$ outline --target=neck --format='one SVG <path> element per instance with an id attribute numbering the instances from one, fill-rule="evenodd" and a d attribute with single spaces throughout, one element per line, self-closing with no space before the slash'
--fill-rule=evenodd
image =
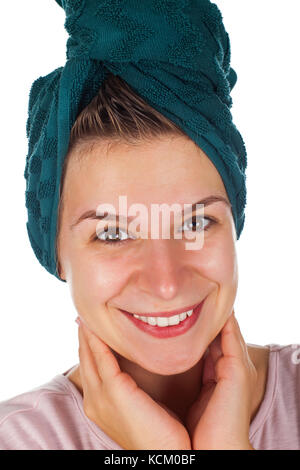
<path id="1" fill-rule="evenodd" d="M 147 393 L 152 399 L 165 405 L 172 411 L 184 422 L 186 413 L 199 394 L 201 387 L 201 380 L 203 365 L 202 357 L 190 370 L 174 375 L 161 375 L 150 372 L 123 357 L 118 355 L 118 360 L 121 370 L 131 375 L 134 379 L 139 387 Z"/>
<path id="2" fill-rule="evenodd" d="M 201 381 L 203 366 L 203 358 L 200 359 L 197 364 L 184 373 L 166 376 L 152 373 L 114 352 L 122 371 L 130 374 L 140 388 L 141 388 L 155 400 L 166 406 L 172 411 L 184 422 L 187 411 L 197 398 L 201 389 Z M 257 370 L 258 374 L 257 385 L 253 399 L 251 418 L 252 421 L 257 412 L 264 397 L 266 385 L 268 368 L 269 349 L 261 346 L 254 348 L 248 345 L 248 349 L 251 359 Z M 81 394 L 83 395 L 80 373 L 80 365 L 78 365 L 66 375 L 74 384 Z"/>
<path id="3" fill-rule="evenodd" d="M 136 381 L 137 385 L 149 395 L 152 399 L 164 405 L 177 415 L 183 423 L 185 420 L 186 412 L 199 395 L 201 387 L 201 379 L 203 366 L 203 362 L 202 358 L 189 370 L 179 374 L 165 376 L 153 373 L 146 370 L 115 352 L 114 353 L 122 371 L 128 373 Z M 80 374 L 80 363 L 67 374 L 68 379 L 72 381 L 83 397 L 83 391 Z"/>

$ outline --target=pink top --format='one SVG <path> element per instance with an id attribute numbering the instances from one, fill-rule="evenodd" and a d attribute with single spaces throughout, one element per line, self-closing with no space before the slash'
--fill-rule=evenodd
<path id="1" fill-rule="evenodd" d="M 107 435 L 84 414 L 82 396 L 75 386 L 66 376 L 71 368 L 62 374 L 58 374 L 50 381 L 29 391 L 11 398 L 0 403 L 0 450 L 124 450 Z M 251 444 L 255 449 L 280 450 L 293 449 L 300 450 L 300 345 L 286 345 L 270 344 L 269 367 L 265 395 L 260 407 L 250 426 L 249 437 Z"/>

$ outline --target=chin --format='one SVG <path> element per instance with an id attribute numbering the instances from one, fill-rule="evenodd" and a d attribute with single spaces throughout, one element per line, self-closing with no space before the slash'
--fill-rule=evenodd
<path id="1" fill-rule="evenodd" d="M 189 357 L 186 361 L 182 362 L 175 362 L 171 360 L 159 361 L 160 362 L 142 363 L 138 362 L 139 365 L 144 369 L 154 374 L 158 374 L 166 376 L 181 374 L 189 370 L 194 367 L 198 360 L 192 361 Z"/>

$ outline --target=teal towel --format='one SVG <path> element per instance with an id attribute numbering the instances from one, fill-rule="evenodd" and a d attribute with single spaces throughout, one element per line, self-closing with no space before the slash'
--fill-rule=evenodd
<path id="1" fill-rule="evenodd" d="M 55 0 L 66 12 L 65 28 L 69 34 L 65 65 L 34 81 L 30 90 L 26 128 L 28 141 L 28 150 L 24 175 L 26 182 L 25 196 L 28 219 L 26 226 L 31 245 L 38 260 L 45 269 L 60 280 L 57 269 L 56 239 L 60 182 L 64 158 L 67 153 L 71 128 L 78 115 L 97 93 L 102 83 L 110 72 L 121 77 L 150 105 L 175 123 L 205 152 L 217 169 L 222 179 L 232 206 L 232 211 L 238 240 L 244 225 L 246 199 L 245 172 L 247 164 L 246 150 L 242 137 L 233 122 L 230 110 L 232 103 L 230 93 L 237 80 L 237 74 L 230 66 L 230 43 L 228 34 L 224 27 L 221 13 L 216 5 L 208 0 Z"/>

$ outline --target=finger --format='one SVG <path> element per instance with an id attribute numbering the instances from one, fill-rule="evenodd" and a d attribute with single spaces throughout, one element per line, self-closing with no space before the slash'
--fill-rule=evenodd
<path id="1" fill-rule="evenodd" d="M 206 385 L 207 383 L 216 382 L 215 373 L 214 362 L 211 355 L 210 348 L 207 349 L 207 354 L 205 355 L 203 359 L 204 363 L 203 362 L 202 381 L 201 379 L 202 385 Z"/>
<path id="2" fill-rule="evenodd" d="M 248 348 L 243 336 L 241 332 L 239 324 L 233 310 L 233 318 L 236 328 L 236 332 L 238 336 L 241 343 L 241 345 L 244 351 L 245 358 L 249 359 L 248 350 Z"/>
<path id="3" fill-rule="evenodd" d="M 233 316 L 234 330 L 238 338 L 242 351 L 242 358 L 243 362 L 251 372 L 252 376 L 256 377 L 254 378 L 255 382 L 257 379 L 257 371 L 255 366 L 251 359 L 248 349 L 248 347 L 241 332 L 239 324 L 233 312 Z"/>
<path id="4" fill-rule="evenodd" d="M 217 362 L 220 357 L 223 356 L 221 341 L 221 334 L 220 332 L 210 344 L 209 348 L 210 348 L 211 357 L 214 365 L 216 365 Z"/>
<path id="5" fill-rule="evenodd" d="M 233 357 L 239 358 L 239 359 L 244 361 L 247 357 L 247 349 L 238 324 L 233 311 L 232 313 L 226 322 L 221 332 L 221 346 L 224 356 Z"/>
<path id="6" fill-rule="evenodd" d="M 80 366 L 79 368 L 81 379 L 84 395 L 87 396 L 89 392 L 93 391 L 94 392 L 99 393 L 101 388 L 102 380 L 98 373 L 96 364 L 94 358 L 90 349 L 86 338 L 83 332 L 82 326 L 79 324 L 78 332 L 79 346 L 79 350 Z"/>
<path id="7" fill-rule="evenodd" d="M 113 379 L 121 373 L 118 361 L 112 352 L 107 344 L 101 340 L 101 338 L 97 336 L 82 322 L 82 327 L 83 333 L 86 339 L 91 352 L 94 358 L 98 373 L 103 381 L 109 381 Z"/>

